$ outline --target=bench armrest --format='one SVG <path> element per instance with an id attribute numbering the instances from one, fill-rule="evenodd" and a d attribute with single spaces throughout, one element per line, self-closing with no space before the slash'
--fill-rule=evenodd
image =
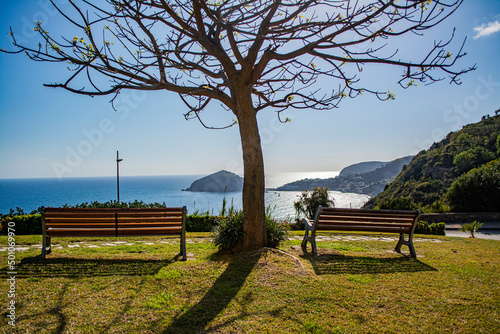
<path id="1" fill-rule="evenodd" d="M 313 229 L 313 222 L 309 221 L 309 219 L 305 218 L 303 218 L 302 221 L 303 225 L 304 223 L 305 229 L 312 231 Z"/>

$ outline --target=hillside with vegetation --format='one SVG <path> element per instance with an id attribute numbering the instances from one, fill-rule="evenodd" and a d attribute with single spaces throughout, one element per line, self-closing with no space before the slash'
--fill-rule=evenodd
<path id="1" fill-rule="evenodd" d="M 325 179 L 315 178 L 317 179 L 304 179 L 289 183 L 275 189 L 281 191 L 300 191 L 311 190 L 318 187 L 327 188 L 333 191 L 339 191 L 347 193 L 353 193 L 364 194 L 374 196 L 382 191 L 386 185 L 393 181 L 403 168 L 406 165 L 412 160 L 413 156 L 407 156 L 388 162 L 364 162 L 349 166 L 343 169 L 337 177 Z"/>
<path id="2" fill-rule="evenodd" d="M 464 126 L 460 131 L 450 133 L 442 141 L 435 143 L 427 150 L 420 152 L 384 190 L 365 205 L 366 208 L 412 209 L 419 208 L 428 212 L 465 211 L 499 211 L 500 195 L 500 117 L 496 111 L 497 117 L 484 116 L 481 122 Z"/>

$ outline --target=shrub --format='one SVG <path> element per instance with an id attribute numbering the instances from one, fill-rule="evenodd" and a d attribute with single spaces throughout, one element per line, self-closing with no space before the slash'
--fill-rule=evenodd
<path id="1" fill-rule="evenodd" d="M 500 200 L 500 158 L 493 161 L 476 169 L 472 170 L 456 179 L 447 191 L 446 198 L 452 210 L 460 212 L 491 211 L 497 211 Z"/>
<path id="2" fill-rule="evenodd" d="M 458 154 L 454 157 L 453 162 L 455 166 L 455 170 L 459 175 L 494 159 L 495 157 L 494 153 L 488 150 L 481 146 L 478 146 L 466 151 L 462 152 Z"/>
<path id="3" fill-rule="evenodd" d="M 232 249 L 242 241 L 243 235 L 243 211 L 239 211 L 227 216 L 221 216 L 216 219 L 216 225 L 212 233 L 212 242 L 221 250 L 228 250 Z"/>
<path id="4" fill-rule="evenodd" d="M 289 224 L 284 221 L 280 221 L 276 219 L 271 217 L 269 211 L 266 215 L 266 222 L 267 242 L 267 246 L 270 247 L 275 248 L 279 246 L 279 244 L 287 239 L 289 228 Z"/>
<path id="5" fill-rule="evenodd" d="M 302 219 L 300 219 L 296 218 L 294 223 L 290 225 L 291 230 L 297 231 L 301 230 L 301 231 L 305 230 L 305 225 Z"/>
<path id="6" fill-rule="evenodd" d="M 7 216 L 2 219 L 1 224 L 2 230 L 2 234 L 7 234 L 7 226 L 8 222 L 15 222 L 15 235 L 42 234 L 42 230 L 41 215 L 39 214 L 28 214 L 30 215 L 25 215 Z"/>
<path id="7" fill-rule="evenodd" d="M 186 232 L 211 232 L 217 224 L 217 217 L 206 214 L 206 215 L 187 215 Z"/>
<path id="8" fill-rule="evenodd" d="M 212 232 L 212 242 L 221 250 L 227 251 L 232 249 L 242 242 L 243 236 L 243 211 L 240 210 L 223 217 L 221 216 L 216 218 L 217 225 L 215 227 Z M 270 247 L 277 247 L 282 242 L 286 240 L 288 233 L 288 224 L 285 222 L 276 220 L 269 215 L 269 209 L 266 218 L 267 246 Z"/>
<path id="9" fill-rule="evenodd" d="M 419 221 L 416 226 L 415 229 L 414 233 L 419 234 L 443 235 L 445 235 L 445 222 L 435 223 L 429 225 L 427 221 Z"/>
<path id="10" fill-rule="evenodd" d="M 496 141 L 497 155 L 499 158 L 500 156 L 500 133 L 497 137 Z"/>
<path id="11" fill-rule="evenodd" d="M 299 201 L 294 202 L 294 209 L 295 207 L 297 218 L 300 214 L 304 214 L 308 219 L 314 219 L 315 214 L 317 209 L 320 205 L 326 207 L 330 206 L 334 206 L 334 201 L 329 198 L 328 192 L 328 188 L 317 188 L 315 187 L 312 192 L 304 191 L 301 195 Z"/>
<path id="12" fill-rule="evenodd" d="M 65 204 L 62 208 L 159 208 L 166 207 L 165 202 L 161 203 L 144 203 L 143 201 L 139 201 L 135 200 L 134 202 L 126 202 L 110 201 L 102 203 L 95 201 L 90 203 L 86 202 L 81 204 L 71 205 Z"/>

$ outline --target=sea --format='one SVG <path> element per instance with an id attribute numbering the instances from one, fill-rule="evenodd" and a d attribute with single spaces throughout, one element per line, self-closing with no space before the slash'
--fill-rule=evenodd
<path id="1" fill-rule="evenodd" d="M 113 201 L 117 200 L 117 176 L 111 177 L 51 178 L 11 179 L 0 179 L 0 213 L 7 214 L 12 209 L 21 208 L 26 214 L 42 206 L 49 207 L 58 207 L 66 204 L 73 205 L 84 203 Z M 212 214 L 218 214 L 222 208 L 223 199 L 225 198 L 228 206 L 233 205 L 237 210 L 242 208 L 242 192 L 215 193 L 182 191 L 190 186 L 192 182 L 207 175 L 168 175 L 166 176 L 120 176 L 119 183 L 120 201 L 125 202 L 142 201 L 146 203 L 164 203 L 168 206 L 186 206 L 189 214 L 197 212 L 208 212 Z M 270 208 L 272 216 L 278 219 L 295 219 L 295 212 L 292 204 L 299 199 L 301 192 L 291 191 L 276 191 L 272 189 L 290 182 L 308 178 L 327 178 L 337 176 L 340 172 L 309 172 L 305 173 L 283 173 L 266 175 L 266 206 Z M 334 201 L 336 207 L 359 208 L 371 198 L 366 195 L 329 191 L 330 196 Z"/>

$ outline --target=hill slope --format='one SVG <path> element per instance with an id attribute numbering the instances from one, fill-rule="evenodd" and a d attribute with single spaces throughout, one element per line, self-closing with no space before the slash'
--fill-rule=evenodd
<path id="1" fill-rule="evenodd" d="M 484 117 L 481 122 L 464 126 L 460 131 L 450 133 L 441 141 L 432 145 L 430 149 L 420 152 L 402 172 L 380 194 L 373 198 L 366 204 L 364 208 L 385 207 L 395 199 L 403 199 L 414 207 L 418 206 L 424 208 L 435 211 L 443 210 L 444 196 L 454 180 L 461 175 L 490 161 L 500 157 L 500 116 Z"/>
<path id="2" fill-rule="evenodd" d="M 346 176 L 364 173 L 370 172 L 386 164 L 388 162 L 375 161 L 371 161 L 369 162 L 363 162 L 351 165 L 342 169 L 339 174 L 339 176 L 345 177 Z"/>
<path id="3" fill-rule="evenodd" d="M 330 189 L 328 190 L 365 194 L 373 196 L 381 192 L 387 184 L 391 182 L 400 172 L 404 166 L 412 160 L 413 156 L 408 156 L 389 162 L 374 162 L 360 163 L 346 167 L 342 171 L 340 175 L 334 178 L 324 179 L 305 179 L 286 184 L 276 189 L 280 191 L 298 191 L 311 190 L 315 187 L 325 187 Z M 352 174 L 355 171 L 361 171 L 363 170 L 368 172 Z"/>

